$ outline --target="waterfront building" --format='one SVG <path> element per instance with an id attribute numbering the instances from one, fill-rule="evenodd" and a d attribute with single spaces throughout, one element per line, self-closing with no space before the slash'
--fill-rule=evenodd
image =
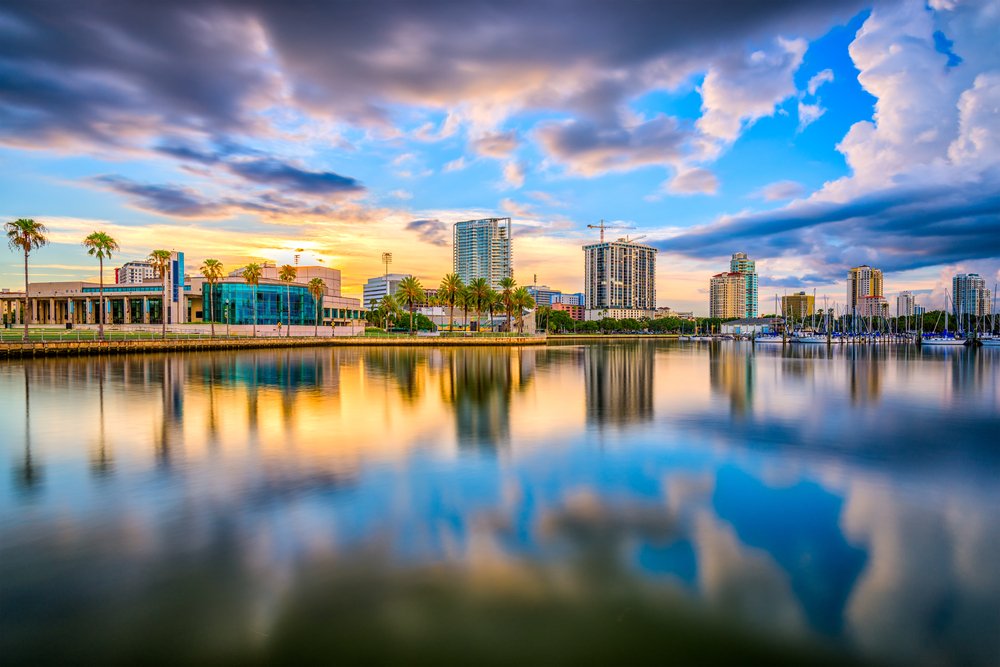
<path id="1" fill-rule="evenodd" d="M 731 258 L 730 273 L 735 273 L 743 275 L 745 280 L 745 305 L 744 312 L 740 315 L 747 318 L 756 318 L 758 315 L 758 277 L 755 271 L 755 261 L 748 259 L 747 253 L 734 253 Z"/>
<path id="2" fill-rule="evenodd" d="M 657 252 L 655 248 L 623 239 L 584 246 L 585 258 L 585 319 L 589 321 L 610 317 L 616 319 L 652 317 L 655 312 L 656 293 L 655 276 L 655 257 Z"/>
<path id="3" fill-rule="evenodd" d="M 207 295 L 208 285 L 202 275 L 184 276 L 184 253 L 173 252 L 169 263 L 165 290 L 160 280 L 134 284 L 104 285 L 105 324 L 162 324 L 166 315 L 166 324 L 208 321 L 204 311 L 209 302 Z M 256 290 L 257 325 L 298 324 L 312 325 L 315 321 L 317 303 L 308 290 L 307 283 L 314 277 L 320 277 L 326 286 L 322 306 L 322 323 L 357 326 L 364 318 L 363 309 L 358 299 L 342 297 L 340 293 L 340 271 L 324 267 L 300 267 L 296 280 L 289 284 L 277 279 L 277 269 L 271 263 L 269 272 L 275 276 L 262 278 Z M 72 281 L 68 282 L 30 283 L 26 300 L 29 323 L 57 325 L 74 324 L 96 324 L 100 318 L 99 284 L 95 282 Z M 238 269 L 212 287 L 212 315 L 216 323 L 253 324 L 254 289 L 242 278 L 242 269 Z M 18 321 L 23 322 L 25 294 L 21 293 L 0 293 L 3 310 L 14 313 Z"/>
<path id="4" fill-rule="evenodd" d="M 722 323 L 720 328 L 722 334 L 733 335 L 767 335 L 776 334 L 781 332 L 785 321 L 781 318 L 743 318 Z"/>
<path id="5" fill-rule="evenodd" d="M 391 274 L 384 274 L 373 278 L 369 278 L 363 288 L 363 297 L 362 302 L 365 306 L 370 308 L 372 300 L 379 301 L 386 295 L 393 296 L 398 289 L 399 285 L 405 278 L 409 277 L 408 274 L 393 273 Z"/>
<path id="6" fill-rule="evenodd" d="M 896 301 L 896 317 L 909 317 L 915 315 L 915 296 L 912 291 L 901 291 L 898 295 Z"/>
<path id="7" fill-rule="evenodd" d="M 553 299 L 565 305 L 572 305 L 585 306 L 585 297 L 584 293 L 562 293 Z"/>
<path id="8" fill-rule="evenodd" d="M 453 238 L 453 270 L 467 286 L 475 278 L 486 278 L 494 290 L 500 290 L 500 282 L 504 277 L 513 277 L 511 222 L 511 218 L 490 218 L 455 223 Z"/>
<path id="9" fill-rule="evenodd" d="M 717 274 L 710 279 L 710 318 L 721 318 L 744 317 L 746 310 L 746 297 L 745 293 L 747 281 L 746 276 L 741 273 L 726 272 Z"/>
<path id="10" fill-rule="evenodd" d="M 572 304 L 567 304 L 559 302 L 555 302 L 551 304 L 552 311 L 562 311 L 568 313 L 573 320 L 580 321 L 584 321 L 585 315 L 585 310 L 582 305 Z"/>
<path id="11" fill-rule="evenodd" d="M 786 317 L 803 318 L 812 315 L 815 311 L 815 302 L 814 295 L 810 295 L 802 291 L 789 296 L 782 296 L 782 317 Z"/>
<path id="12" fill-rule="evenodd" d="M 676 317 L 671 308 L 667 307 L 657 307 L 653 315 L 653 319 L 658 319 L 670 317 Z"/>
<path id="13" fill-rule="evenodd" d="M 985 279 L 974 273 L 968 274 L 958 274 L 953 279 L 952 302 L 954 314 L 981 316 L 989 314 L 990 290 L 986 288 Z"/>
<path id="14" fill-rule="evenodd" d="M 115 270 L 115 284 L 137 284 L 149 280 L 157 280 L 158 276 L 153 265 L 149 262 L 144 260 L 128 262 L 121 267 Z"/>
<path id="15" fill-rule="evenodd" d="M 918 305 L 914 305 L 914 316 L 923 316 L 926 312 L 926 308 L 922 306 Z"/>
<path id="16" fill-rule="evenodd" d="M 857 316 L 864 317 L 886 317 L 890 314 L 887 300 L 882 295 L 878 296 L 862 296 L 858 298 L 855 312 Z"/>
<path id="17" fill-rule="evenodd" d="M 536 307 L 545 305 L 550 306 L 559 301 L 562 294 L 560 290 L 553 289 L 547 286 L 540 285 L 528 286 L 526 289 L 535 301 Z"/>
<path id="18" fill-rule="evenodd" d="M 846 305 L 849 313 L 861 315 L 859 308 L 859 300 L 864 297 L 883 297 L 883 275 L 881 269 L 874 269 L 866 265 L 850 268 L 847 280 L 847 300 Z"/>

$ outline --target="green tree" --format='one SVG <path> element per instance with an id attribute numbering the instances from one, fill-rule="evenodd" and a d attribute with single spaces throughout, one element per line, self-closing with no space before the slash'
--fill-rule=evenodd
<path id="1" fill-rule="evenodd" d="M 453 330 L 453 314 L 460 292 L 464 286 L 462 279 L 456 274 L 452 273 L 446 275 L 442 280 L 439 287 L 438 296 L 441 304 L 449 306 L 449 331 Z"/>
<path id="2" fill-rule="evenodd" d="M 499 284 L 501 288 L 500 297 L 500 301 L 505 311 L 507 321 L 506 328 L 507 332 L 511 331 L 511 316 L 514 310 L 514 300 L 513 296 L 517 286 L 514 278 L 509 276 L 502 279 Z"/>
<path id="3" fill-rule="evenodd" d="M 166 285 L 165 280 L 169 271 L 170 259 L 171 254 L 168 250 L 153 250 L 147 258 L 161 279 L 162 293 L 161 318 L 162 324 L 162 339 L 166 338 L 167 305 L 168 301 L 166 291 Z"/>
<path id="4" fill-rule="evenodd" d="M 468 327 L 468 312 L 471 307 L 471 296 L 467 287 L 463 286 L 459 291 L 457 299 L 457 305 L 462 308 L 465 327 Z"/>
<path id="5" fill-rule="evenodd" d="M 491 289 L 489 283 L 486 278 L 480 277 L 474 279 L 469 283 L 468 290 L 475 315 L 477 323 L 477 331 L 480 327 L 480 314 L 484 306 L 488 293 Z"/>
<path id="6" fill-rule="evenodd" d="M 224 270 L 223 265 L 219 260 L 213 259 L 206 259 L 200 269 L 209 287 L 208 291 L 209 297 L 209 306 L 208 310 L 211 327 L 211 338 L 214 338 L 214 286 L 223 276 Z"/>
<path id="7" fill-rule="evenodd" d="M 400 313 L 400 303 L 394 295 L 385 294 L 381 299 L 379 303 L 379 312 L 385 320 L 385 329 L 388 330 L 390 317 L 396 318 Z"/>
<path id="8" fill-rule="evenodd" d="M 8 223 L 3 224 L 11 251 L 20 250 L 24 252 L 25 295 L 24 340 L 28 340 L 28 325 L 30 318 L 30 309 L 28 303 L 28 256 L 31 251 L 42 247 L 48 243 L 48 239 L 46 235 L 48 231 L 44 225 L 31 219 L 18 219 Z"/>
<path id="9" fill-rule="evenodd" d="M 253 336 L 256 337 L 257 305 L 257 288 L 263 272 L 262 267 L 255 263 L 250 263 L 244 268 L 243 275 L 245 282 L 252 287 L 253 323 Z"/>
<path id="10" fill-rule="evenodd" d="M 419 281 L 412 276 L 409 276 L 402 280 L 397 291 L 397 295 L 410 312 L 410 333 L 413 334 L 414 314 L 417 304 L 422 303 L 425 299 L 425 294 Z"/>
<path id="11" fill-rule="evenodd" d="M 490 324 L 492 330 L 492 324 L 495 311 L 499 304 L 499 294 L 491 288 L 489 288 L 485 296 L 484 309 L 488 311 L 489 317 L 488 321 Z"/>
<path id="12" fill-rule="evenodd" d="M 295 280 L 297 273 L 297 268 L 287 264 L 282 266 L 279 272 L 279 279 L 286 282 L 286 299 L 287 321 L 287 332 L 286 337 L 290 337 L 291 315 L 290 290 L 290 283 Z"/>
<path id="13" fill-rule="evenodd" d="M 120 250 L 118 242 L 106 233 L 96 231 L 89 235 L 82 241 L 82 245 L 88 249 L 88 255 L 95 256 L 99 259 L 100 272 L 99 281 L 100 285 L 99 290 L 100 317 L 98 323 L 98 336 L 99 340 L 103 340 L 103 328 L 105 311 L 103 293 L 103 258 L 111 258 L 113 253 Z"/>
<path id="14" fill-rule="evenodd" d="M 553 329 L 561 331 L 568 331 L 574 329 L 575 322 L 566 311 L 552 311 L 549 322 Z"/>
<path id="15" fill-rule="evenodd" d="M 316 311 L 315 330 L 314 335 L 318 337 L 318 328 L 320 317 L 320 311 L 323 301 L 322 301 L 325 288 L 325 283 L 321 278 L 316 277 L 311 279 L 308 285 L 309 293 L 312 295 L 316 302 Z"/>
<path id="16" fill-rule="evenodd" d="M 518 329 L 519 333 L 523 333 L 523 314 L 525 309 L 531 309 L 535 307 L 535 303 L 534 299 L 528 291 L 527 288 L 522 286 L 517 288 L 513 293 L 513 304 L 517 311 L 518 317 Z"/>

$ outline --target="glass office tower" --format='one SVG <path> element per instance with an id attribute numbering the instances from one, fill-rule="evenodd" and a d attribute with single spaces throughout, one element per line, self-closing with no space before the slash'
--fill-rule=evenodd
<path id="1" fill-rule="evenodd" d="M 486 278 L 495 291 L 500 289 L 500 280 L 513 275 L 512 264 L 511 218 L 491 218 L 459 222 L 454 225 L 453 251 L 454 271 L 467 286 L 475 278 Z"/>

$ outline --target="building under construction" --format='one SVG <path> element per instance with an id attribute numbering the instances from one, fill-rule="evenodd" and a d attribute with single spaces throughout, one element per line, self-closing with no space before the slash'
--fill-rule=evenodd
<path id="1" fill-rule="evenodd" d="M 585 319 L 589 321 L 610 317 L 616 319 L 654 317 L 656 306 L 655 259 L 657 248 L 637 243 L 636 239 L 620 238 L 614 241 L 603 242 L 604 227 L 602 222 L 601 243 L 583 246 L 585 254 Z"/>

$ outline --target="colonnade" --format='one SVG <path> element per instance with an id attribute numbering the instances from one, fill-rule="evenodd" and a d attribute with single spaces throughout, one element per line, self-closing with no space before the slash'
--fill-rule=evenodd
<path id="1" fill-rule="evenodd" d="M 97 324 L 100 307 L 100 297 L 87 297 L 83 298 L 35 297 L 27 298 L 27 309 L 24 298 L 1 298 L 4 305 L 2 313 L 7 315 L 7 321 L 17 325 L 25 323 L 22 316 L 26 314 L 29 324 L 42 324 L 63 325 L 68 323 L 79 324 Z M 105 297 L 105 324 L 119 323 L 128 324 L 150 324 L 150 297 L 125 297 Z M 119 320 L 115 323 L 112 314 L 117 308 L 113 307 L 112 302 L 121 302 Z M 133 312 L 132 302 L 142 301 L 141 311 Z"/>

